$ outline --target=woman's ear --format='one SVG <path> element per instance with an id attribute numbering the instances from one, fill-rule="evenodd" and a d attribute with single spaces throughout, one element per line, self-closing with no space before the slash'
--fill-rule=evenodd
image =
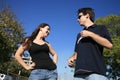
<path id="1" fill-rule="evenodd" d="M 42 28 L 40 28 L 40 33 L 42 30 Z"/>

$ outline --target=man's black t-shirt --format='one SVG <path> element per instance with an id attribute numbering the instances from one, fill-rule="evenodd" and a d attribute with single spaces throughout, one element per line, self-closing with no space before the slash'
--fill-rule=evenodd
<path id="1" fill-rule="evenodd" d="M 106 71 L 106 67 L 104 62 L 103 53 L 102 55 L 103 51 L 103 46 L 102 46 L 95 42 L 92 38 L 88 37 L 82 38 L 79 42 L 78 44 L 77 42 L 80 37 L 81 37 L 80 34 L 80 32 L 77 36 L 77 38 L 75 48 L 75 52 L 77 52 L 77 57 L 76 61 L 75 72 L 74 76 L 76 77 L 80 75 L 92 73 L 97 73 L 103 75 L 105 75 Z M 105 26 L 101 26 L 103 25 L 99 26 L 94 24 L 94 25 L 91 26 L 86 29 L 84 27 L 84 30 L 87 30 L 92 32 L 96 34 L 105 38 L 111 42 L 112 42 L 108 32 Z"/>

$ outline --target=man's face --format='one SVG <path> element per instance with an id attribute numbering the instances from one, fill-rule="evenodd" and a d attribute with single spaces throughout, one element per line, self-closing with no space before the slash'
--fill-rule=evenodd
<path id="1" fill-rule="evenodd" d="M 86 15 L 83 15 L 83 13 L 79 13 L 78 15 L 78 19 L 77 19 L 80 25 L 83 26 L 85 25 L 87 17 L 86 19 Z"/>

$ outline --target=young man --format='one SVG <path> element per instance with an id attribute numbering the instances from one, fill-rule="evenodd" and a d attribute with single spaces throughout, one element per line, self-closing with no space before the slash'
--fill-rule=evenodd
<path id="1" fill-rule="evenodd" d="M 101 25 L 98 25 L 94 24 L 94 18 L 95 14 L 92 8 L 82 8 L 78 10 L 78 21 L 81 26 L 84 26 L 84 29 L 79 33 L 78 33 L 76 42 L 75 47 L 75 52 L 72 57 L 71 56 L 68 60 L 68 64 L 69 66 L 73 66 L 74 59 L 75 61 L 76 59 L 75 67 L 75 71 L 74 76 L 76 80 L 107 80 L 106 76 L 105 78 L 106 71 L 106 67 L 104 63 L 103 54 L 103 49 L 104 47 L 110 49 L 111 49 L 113 45 L 112 46 L 112 42 L 109 34 L 105 26 Z"/>

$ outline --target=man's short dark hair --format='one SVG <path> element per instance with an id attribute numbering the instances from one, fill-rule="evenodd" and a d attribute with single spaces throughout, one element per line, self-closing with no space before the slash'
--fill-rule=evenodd
<path id="1" fill-rule="evenodd" d="M 85 7 L 87 8 L 82 8 L 78 9 L 78 16 L 79 14 L 79 13 L 83 13 L 83 15 L 89 14 L 90 18 L 90 19 L 93 23 L 94 21 L 95 14 L 93 9 L 89 7 Z"/>

